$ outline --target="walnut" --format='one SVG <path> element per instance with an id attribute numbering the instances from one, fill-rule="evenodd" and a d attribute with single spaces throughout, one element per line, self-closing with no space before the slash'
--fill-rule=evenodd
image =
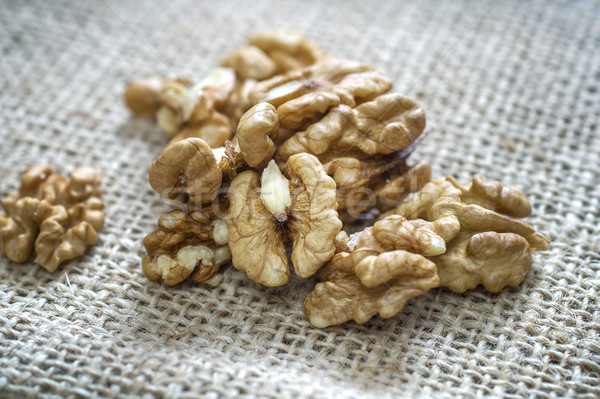
<path id="1" fill-rule="evenodd" d="M 149 181 L 152 188 L 164 198 L 189 204 L 191 210 L 198 208 L 216 198 L 222 183 L 222 171 L 219 167 L 213 151 L 201 138 L 189 138 L 170 144 L 152 164 L 149 169 Z"/>
<path id="2" fill-rule="evenodd" d="M 124 101 L 126 105 L 136 117 L 149 116 L 155 116 L 161 107 L 162 103 L 160 98 L 160 94 L 164 87 L 173 82 L 185 86 L 191 86 L 190 82 L 184 79 L 179 79 L 167 77 L 152 77 L 141 79 L 130 82 L 126 87 L 124 95 Z"/>
<path id="3" fill-rule="evenodd" d="M 228 245 L 228 228 L 226 222 L 212 214 L 207 215 L 203 212 L 185 213 L 180 210 L 174 210 L 160 217 L 157 230 L 144 237 L 144 245 L 148 254 L 142 258 L 142 269 L 145 275 L 151 280 L 161 280 L 167 285 L 174 285 L 186 280 L 189 276 L 193 281 L 204 282 L 213 285 L 220 283 L 221 276 L 217 273 L 222 265 L 228 262 L 231 257 Z M 204 207 L 205 211 L 211 207 Z"/>
<path id="4" fill-rule="evenodd" d="M 273 60 L 264 52 L 260 48 L 251 45 L 238 48 L 227 55 L 221 62 L 222 66 L 234 69 L 238 77 L 243 80 L 249 79 L 260 80 L 266 79 L 276 74 L 277 66 Z"/>
<path id="5" fill-rule="evenodd" d="M 231 135 L 230 120 L 220 112 L 227 104 L 229 97 L 235 86 L 235 75 L 232 69 L 226 68 L 217 68 L 209 73 L 203 81 L 194 86 L 182 84 L 176 81 L 164 85 L 160 93 L 160 100 L 162 105 L 156 115 L 158 124 L 166 133 L 173 137 L 173 141 L 194 137 L 202 138 L 212 147 L 221 146 Z"/>
<path id="6" fill-rule="evenodd" d="M 98 239 L 98 232 L 104 227 L 103 202 L 99 199 L 102 193 L 100 178 L 97 172 L 89 168 L 78 168 L 73 171 L 70 178 L 53 172 L 48 165 L 39 165 L 28 169 L 22 174 L 20 190 L 8 195 L 2 202 L 7 215 L 0 215 L 0 249 L 11 260 L 20 263 L 25 262 L 34 248 L 37 255 L 34 261 L 51 272 L 56 270 L 61 263 L 82 255 L 88 247 L 95 244 Z"/>
<path id="7" fill-rule="evenodd" d="M 232 180 L 228 193 L 230 207 L 227 222 L 229 226 L 229 243 L 232 254 L 232 262 L 235 267 L 246 272 L 249 278 L 256 282 L 269 286 L 285 285 L 291 278 L 285 246 L 287 242 L 292 242 L 291 262 L 297 275 L 303 278 L 311 276 L 335 254 L 334 238 L 341 229 L 342 224 L 337 215 L 335 197 L 335 183 L 324 171 L 317 158 L 308 154 L 296 154 L 288 159 L 286 165 L 287 177 L 283 175 L 274 161 L 270 162 L 261 175 L 251 170 L 240 173 Z"/>
<path id="8" fill-rule="evenodd" d="M 327 57 L 326 53 L 317 45 L 309 41 L 299 33 L 288 29 L 279 29 L 269 31 L 257 32 L 250 37 L 248 45 L 238 48 L 227 55 L 221 62 L 221 66 L 233 68 L 240 79 L 263 80 L 290 70 L 302 68 L 313 64 L 317 61 Z"/>
<path id="9" fill-rule="evenodd" d="M 36 258 L 35 262 L 41 265 L 51 272 L 57 269 L 60 264 L 66 261 L 83 255 L 87 247 L 94 245 L 98 240 L 98 232 L 104 227 L 104 218 L 102 212 L 104 205 L 100 199 L 92 196 L 84 202 L 67 209 L 60 205 L 54 207 L 52 212 L 40 225 L 39 234 L 35 243 Z"/>
<path id="10" fill-rule="evenodd" d="M 248 43 L 260 49 L 269 56 L 276 66 L 276 74 L 284 73 L 290 70 L 297 69 L 309 66 L 320 60 L 324 59 L 328 57 L 327 53 L 316 44 L 307 40 L 302 34 L 286 28 L 280 29 L 257 32 L 251 35 Z"/>
<path id="11" fill-rule="evenodd" d="M 430 182 L 431 174 L 431 168 L 429 163 L 425 161 L 420 161 L 410 166 L 405 163 L 401 163 L 371 180 L 368 184 L 375 194 L 376 200 L 376 205 L 379 210 L 384 211 L 400 204 L 410 194 L 422 189 L 426 183 Z"/>
<path id="12" fill-rule="evenodd" d="M 225 141 L 231 137 L 232 128 L 229 124 L 229 119 L 218 112 L 212 111 L 208 117 L 204 119 L 199 123 L 192 123 L 184 125 L 171 140 L 169 144 L 189 138 L 202 138 L 211 148 L 216 148 L 223 145 Z"/>
<path id="13" fill-rule="evenodd" d="M 325 59 L 311 66 L 302 69 L 292 70 L 284 74 L 256 83 L 248 94 L 252 103 L 267 102 L 276 107 L 279 117 L 279 122 L 282 127 L 290 129 L 297 129 L 317 120 L 328 112 L 332 107 L 341 104 L 353 107 L 364 102 L 369 101 L 388 91 L 392 85 L 391 81 L 367 65 L 352 61 L 333 59 Z"/>
<path id="14" fill-rule="evenodd" d="M 352 252 L 338 252 L 322 270 L 320 276 L 322 280 L 307 297 L 304 304 L 305 315 L 311 324 L 321 328 L 354 320 L 358 323 L 364 323 L 378 313 L 383 317 L 388 318 L 399 312 L 410 298 L 421 294 L 438 285 L 436 265 L 424 256 L 441 254 L 446 250 L 444 239 L 436 233 L 436 227 L 432 223 L 420 221 L 408 221 L 404 218 L 396 215 L 380 220 L 373 226 L 357 234 L 351 239 L 340 238 L 340 243 Z"/>
<path id="15" fill-rule="evenodd" d="M 456 292 L 463 292 L 480 284 L 490 291 L 497 292 L 507 286 L 514 286 L 520 284 L 526 275 L 532 262 L 532 252 L 545 250 L 549 247 L 547 238 L 537 233 L 531 225 L 507 216 L 526 217 L 531 211 L 531 206 L 523 193 L 515 188 L 504 186 L 498 182 L 488 182 L 481 176 L 475 175 L 470 185 L 462 186 L 452 177 L 434 180 L 426 185 L 423 189 L 397 208 L 387 214 L 397 213 L 408 218 L 420 218 L 431 221 L 454 218 L 460 226 L 460 231 L 445 237 L 447 242 L 447 251 L 443 254 L 429 258 L 437 264 L 440 286 L 447 287 Z"/>
<path id="16" fill-rule="evenodd" d="M 409 147 L 422 133 L 425 127 L 425 113 L 416 102 L 396 93 L 379 96 L 374 100 L 360 105 L 354 109 L 345 105 L 336 106 L 324 117 L 320 121 L 309 126 L 307 130 L 296 133 L 278 148 L 277 157 L 282 160 L 286 160 L 291 155 L 302 152 L 307 152 L 321 157 L 329 162 L 340 159 L 351 158 L 359 159 L 381 155 L 387 155 L 394 154 Z"/>
<path id="17" fill-rule="evenodd" d="M 230 119 L 222 113 L 228 107 L 230 98 L 236 84 L 236 79 L 234 71 L 228 68 L 217 68 L 212 71 L 197 85 L 185 79 L 173 78 L 153 78 L 134 81 L 127 86 L 125 93 L 125 103 L 136 116 L 150 116 L 155 115 L 159 126 L 172 138 L 172 142 L 192 137 L 202 138 L 212 147 L 221 146 L 231 135 Z"/>
<path id="18" fill-rule="evenodd" d="M 247 111 L 254 105 L 250 100 L 249 95 L 256 81 L 251 79 L 249 79 L 242 81 L 237 81 L 233 91 L 231 93 L 226 106 L 222 111 L 229 119 L 231 126 L 237 126 L 243 114 Z"/>
<path id="19" fill-rule="evenodd" d="M 339 187 L 337 191 L 337 197 L 341 221 L 350 222 L 356 220 L 363 212 L 375 207 L 380 211 L 385 211 L 397 206 L 411 194 L 421 189 L 430 181 L 431 171 L 429 163 L 425 161 L 420 161 L 409 167 L 404 161 L 382 173 L 374 176 L 362 186 L 356 183 L 351 183 L 345 187 Z"/>
<path id="20" fill-rule="evenodd" d="M 274 139 L 276 140 L 278 136 L 279 128 L 278 118 L 276 110 L 271 104 L 264 102 L 256 105 L 243 115 L 238 125 L 236 136 L 234 138 L 234 145 L 238 146 L 242 157 L 249 166 L 263 169 L 272 158 L 275 151 Z"/>
<path id="21" fill-rule="evenodd" d="M 21 263 L 26 262 L 30 255 L 42 221 L 52 212 L 53 207 L 49 202 L 35 198 L 26 197 L 18 199 L 10 208 L 5 207 L 7 214 L 0 215 L 0 250 L 4 254 L 13 262 Z"/>
<path id="22" fill-rule="evenodd" d="M 406 160 L 423 134 L 425 126 L 425 113 L 417 103 L 399 94 L 392 93 L 380 96 L 353 109 L 346 105 L 339 105 L 332 108 L 326 116 L 303 131 L 294 134 L 277 148 L 275 157 L 281 166 L 289 156 L 297 153 L 306 152 L 318 157 L 328 175 L 332 176 L 336 184 L 338 192 L 338 202 L 340 210 L 346 209 L 347 201 L 354 203 L 365 200 L 363 193 L 364 189 L 386 195 L 389 200 L 399 200 L 409 192 L 422 187 L 429 179 L 429 167 L 421 163 L 411 173 L 410 178 L 401 179 L 407 169 Z M 396 196 L 389 195 L 396 188 L 402 187 L 405 191 Z M 354 212 L 361 212 L 365 207 L 355 207 Z M 387 191 L 383 188 L 393 180 Z"/>

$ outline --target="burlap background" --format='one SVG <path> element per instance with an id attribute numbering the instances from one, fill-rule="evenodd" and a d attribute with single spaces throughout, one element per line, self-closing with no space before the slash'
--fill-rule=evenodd
<path id="1" fill-rule="evenodd" d="M 353 398 L 483 396 L 528 397 L 597 397 L 600 393 L 599 226 L 600 162 L 600 5 L 596 2 L 356 2 L 246 1 L 137 3 L 109 1 L 59 2 L 0 0 L 0 191 L 3 196 L 17 187 L 20 172 L 29 165 L 47 161 L 62 173 L 84 164 L 99 169 L 104 178 L 107 224 L 100 241 L 85 257 L 68 263 L 52 276 L 33 264 L 17 265 L 0 256 L 0 397 L 197 397 L 334 397 Z M 306 33 L 334 55 L 367 61 L 393 78 L 397 90 L 419 99 L 426 110 L 432 133 L 415 157 L 432 161 L 435 177 L 451 173 L 465 182 L 476 172 L 524 189 L 533 202 L 533 215 L 528 220 L 552 240 L 552 250 L 536 255 L 532 269 L 522 286 L 493 295 L 480 288 L 461 295 L 439 288 L 413 300 L 396 317 L 320 330 L 311 327 L 304 319 L 300 304 L 314 281 L 298 281 L 277 289 L 266 289 L 248 281 L 242 273 L 230 268 L 217 289 L 188 283 L 172 288 L 148 281 L 140 271 L 141 239 L 152 229 L 159 214 L 166 209 L 147 184 L 147 167 L 168 140 L 150 121 L 131 119 L 120 99 L 126 80 L 173 71 L 192 78 L 201 76 L 255 29 L 289 26 Z"/>

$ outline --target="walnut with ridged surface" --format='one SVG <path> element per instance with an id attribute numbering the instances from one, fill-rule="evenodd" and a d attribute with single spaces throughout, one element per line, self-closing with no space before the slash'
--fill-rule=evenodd
<path id="1" fill-rule="evenodd" d="M 339 209 L 343 210 L 350 204 L 355 215 L 369 206 L 356 203 L 365 200 L 365 195 L 371 193 L 387 196 L 376 199 L 381 205 L 387 199 L 387 204 L 402 200 L 408 193 L 419 189 L 429 180 L 430 172 L 428 164 L 420 163 L 412 167 L 406 166 L 406 160 L 423 136 L 426 123 L 424 110 L 415 102 L 399 94 L 393 93 L 380 96 L 355 108 L 344 105 L 335 106 L 319 121 L 309 126 L 306 130 L 295 133 L 277 148 L 275 158 L 280 166 L 293 154 L 307 152 L 318 157 L 328 175 L 333 177 L 337 188 Z M 377 203 L 373 202 L 371 208 Z"/>
<path id="2" fill-rule="evenodd" d="M 249 166 L 257 168 L 264 168 L 268 162 L 272 159 L 275 151 L 275 145 L 273 141 L 278 139 L 279 133 L 279 124 L 276 109 L 269 103 L 263 102 L 254 106 L 243 115 L 238 125 L 236 135 L 233 140 L 233 144 L 240 148 L 240 154 L 243 159 Z"/>
<path id="3" fill-rule="evenodd" d="M 229 243 L 232 254 L 232 262 L 235 267 L 246 272 L 249 278 L 256 282 L 269 286 L 277 286 L 285 284 L 291 279 L 285 244 L 292 242 L 291 262 L 297 275 L 304 278 L 312 275 L 335 254 L 334 238 L 341 228 L 342 224 L 336 211 L 335 192 L 335 184 L 331 178 L 327 176 L 317 158 L 308 154 L 296 154 L 288 159 L 286 167 L 287 177 L 282 174 L 274 161 L 270 162 L 261 175 L 251 170 L 240 173 L 232 180 L 228 193 L 230 207 L 227 222 L 229 226 Z"/>
<path id="4" fill-rule="evenodd" d="M 517 189 L 494 182 L 487 181 L 481 176 L 475 175 L 470 185 L 463 186 L 451 177 L 434 180 L 426 185 L 423 189 L 397 208 L 385 214 L 398 214 L 410 218 L 420 218 L 431 221 L 452 218 L 460 225 L 460 232 L 447 239 L 447 251 L 443 254 L 430 258 L 438 267 L 440 286 L 447 287 L 456 292 L 463 292 L 480 284 L 490 291 L 497 292 L 507 286 L 515 286 L 521 283 L 526 275 L 532 262 L 532 252 L 549 249 L 549 242 L 547 238 L 537 233 L 531 225 L 507 216 L 526 217 L 531 211 L 531 207 L 525 195 Z"/>
<path id="5" fill-rule="evenodd" d="M 88 247 L 94 245 L 98 240 L 98 233 L 104 226 L 103 203 L 100 198 L 102 193 L 100 177 L 97 172 L 89 168 L 77 168 L 71 174 L 70 179 L 60 174 L 54 173 L 48 165 L 39 165 L 27 169 L 22 176 L 19 190 L 8 195 L 2 202 L 7 215 L 0 215 L 0 249 L 10 259 L 19 263 L 25 262 L 34 248 L 36 253 L 35 262 L 41 265 L 50 272 L 54 271 L 64 262 L 82 255 Z"/>
<path id="6" fill-rule="evenodd" d="M 445 252 L 445 241 L 436 231 L 437 226 L 431 223 L 419 221 L 408 221 L 400 216 L 391 216 L 377 222 L 374 226 L 366 229 L 352 238 L 340 236 L 336 243 L 340 249 L 347 249 L 352 252 L 338 252 L 322 270 L 320 276 L 322 280 L 307 297 L 304 304 L 305 315 L 311 324 L 321 328 L 354 320 L 358 323 L 364 323 L 378 313 L 385 318 L 391 317 L 400 311 L 410 298 L 424 293 L 439 284 L 435 264 L 424 256 L 435 255 Z"/>
<path id="7" fill-rule="evenodd" d="M 364 102 L 369 101 L 386 92 L 392 87 L 391 81 L 368 65 L 352 61 L 335 59 L 326 59 L 303 69 L 292 70 L 284 74 L 256 83 L 249 92 L 249 97 L 253 104 L 261 102 L 268 102 L 277 108 L 280 125 L 285 128 L 292 129 L 299 129 L 322 118 L 332 107 L 341 104 L 354 107 Z"/>
<path id="8" fill-rule="evenodd" d="M 201 208 L 203 204 L 209 203 L 217 197 L 222 181 L 223 173 L 217 162 L 214 151 L 200 138 L 189 138 L 169 145 L 152 164 L 149 169 L 149 182 L 153 189 L 163 197 L 172 201 L 178 201 L 183 204 L 188 204 L 192 211 L 197 208 Z"/>
<path id="9" fill-rule="evenodd" d="M 263 80 L 290 70 L 306 67 L 328 56 L 318 45 L 309 41 L 300 33 L 287 29 L 277 29 L 257 32 L 250 36 L 248 45 L 243 46 L 232 51 L 220 62 L 222 66 L 234 69 L 239 79 L 245 80 L 249 79 L 258 80 Z"/>
<path id="10" fill-rule="evenodd" d="M 230 119 L 223 113 L 229 105 L 230 97 L 236 86 L 236 79 L 234 71 L 228 68 L 215 68 L 200 82 L 195 84 L 186 79 L 165 77 L 144 79 L 131 82 L 126 88 L 124 97 L 126 105 L 137 116 L 156 116 L 157 123 L 165 133 L 172 137 L 172 142 L 192 137 L 203 138 L 212 148 L 222 146 L 225 141 L 231 137 L 232 128 Z"/>
<path id="11" fill-rule="evenodd" d="M 148 235 L 144 239 L 144 245 L 148 253 L 142 259 L 142 269 L 145 275 L 151 280 L 160 280 L 167 285 L 175 285 L 189 278 L 194 281 L 214 285 L 218 284 L 223 277 L 218 273 L 221 266 L 228 262 L 232 258 L 228 245 L 228 230 L 226 222 L 219 218 L 226 214 L 226 206 L 222 203 L 219 212 L 214 212 L 211 206 L 204 207 L 202 212 L 196 212 L 187 214 L 179 210 L 172 211 L 159 218 L 158 229 Z"/>

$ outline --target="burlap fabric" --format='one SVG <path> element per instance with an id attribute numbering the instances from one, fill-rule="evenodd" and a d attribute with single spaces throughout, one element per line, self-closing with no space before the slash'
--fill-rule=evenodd
<path id="1" fill-rule="evenodd" d="M 23 168 L 45 161 L 66 174 L 79 165 L 95 166 L 104 177 L 107 224 L 99 243 L 83 258 L 67 263 L 53 275 L 32 264 L 16 265 L 0 257 L 0 397 L 273 397 L 372 398 L 401 397 L 597 397 L 600 393 L 599 227 L 600 169 L 600 5 L 596 2 L 319 2 L 220 1 L 216 2 L 170 1 L 163 3 L 0 1 L 0 137 L 1 195 L 16 189 Z M 300 305 L 316 280 L 296 281 L 273 290 L 249 282 L 243 273 L 229 267 L 218 288 L 188 283 L 172 288 L 148 281 L 141 271 L 142 237 L 154 228 L 157 217 L 167 208 L 147 184 L 147 168 L 168 140 L 151 121 L 132 119 L 120 101 L 126 80 L 173 71 L 192 78 L 200 77 L 255 29 L 289 26 L 303 32 L 333 54 L 368 62 L 394 78 L 396 90 L 418 99 L 427 111 L 431 135 L 413 157 L 432 161 L 434 177 L 451 174 L 466 183 L 475 172 L 523 189 L 533 202 L 533 214 L 528 220 L 552 240 L 552 249 L 538 255 L 523 285 L 493 295 L 480 288 L 459 295 L 439 288 L 413 300 L 396 317 L 320 330 L 309 326 Z"/>

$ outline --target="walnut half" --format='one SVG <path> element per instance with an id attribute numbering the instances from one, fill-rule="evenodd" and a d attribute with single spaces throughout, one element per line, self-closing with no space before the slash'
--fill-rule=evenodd
<path id="1" fill-rule="evenodd" d="M 54 173 L 49 166 L 41 165 L 29 168 L 23 173 L 19 190 L 9 195 L 1 202 L 7 213 L 0 216 L 0 250 L 11 260 L 18 263 L 26 262 L 34 248 L 36 253 L 35 262 L 41 265 L 50 272 L 55 271 L 61 263 L 82 255 L 88 247 L 98 242 L 98 232 L 104 227 L 104 217 L 102 212 L 104 205 L 100 198 L 102 194 L 100 176 L 91 168 L 78 168 L 73 171 L 70 179 L 60 174 Z"/>
<path id="2" fill-rule="evenodd" d="M 283 175 L 274 161 L 269 162 L 261 177 L 255 172 L 250 170 L 241 173 L 232 180 L 228 193 L 230 207 L 227 222 L 229 226 L 229 243 L 232 254 L 232 262 L 235 267 L 246 272 L 249 278 L 256 282 L 269 286 L 277 286 L 285 284 L 290 281 L 290 273 L 285 246 L 287 242 L 292 242 L 291 262 L 297 275 L 304 278 L 312 275 L 335 254 L 334 238 L 341 229 L 342 223 L 338 218 L 335 196 L 335 184 L 331 178 L 327 176 L 317 158 L 308 154 L 298 154 L 289 158 L 286 164 L 287 177 Z"/>
<path id="3" fill-rule="evenodd" d="M 229 261 L 231 256 L 228 246 L 228 230 L 227 225 L 224 221 L 206 213 L 198 212 L 187 214 L 179 210 L 175 210 L 164 215 L 158 220 L 158 229 L 144 238 L 144 245 L 148 253 L 142 259 L 142 269 L 145 275 L 151 280 L 161 280 L 167 285 L 175 285 L 185 280 L 189 277 L 194 281 L 215 285 L 219 283 L 222 277 L 217 273 L 222 265 Z"/>
<path id="4" fill-rule="evenodd" d="M 436 273 L 436 265 L 424 256 L 441 254 L 446 250 L 444 239 L 436 233 L 435 226 L 431 223 L 419 221 L 409 221 L 399 216 L 390 216 L 376 223 L 354 237 L 355 242 L 350 244 L 346 238 L 346 247 L 353 251 L 337 253 L 321 272 L 321 281 L 307 297 L 304 304 L 305 315 L 311 324 L 321 328 L 354 320 L 358 323 L 364 323 L 378 313 L 383 317 L 388 318 L 399 312 L 410 298 L 421 294 L 438 285 L 438 277 Z"/>
<path id="5" fill-rule="evenodd" d="M 443 254 L 429 258 L 437 264 L 440 286 L 447 287 L 456 292 L 463 292 L 480 284 L 490 291 L 497 292 L 507 286 L 515 286 L 521 283 L 526 275 L 532 262 L 532 252 L 549 249 L 549 242 L 547 238 L 535 232 L 533 226 L 508 216 L 523 217 L 529 215 L 531 207 L 525 195 L 520 191 L 497 182 L 489 182 L 481 176 L 475 175 L 470 185 L 464 186 L 451 177 L 434 180 L 396 209 L 385 214 L 400 214 L 410 219 L 417 218 L 433 221 L 453 219 L 460 225 L 460 229 L 445 236 L 447 243 L 447 251 Z"/>

